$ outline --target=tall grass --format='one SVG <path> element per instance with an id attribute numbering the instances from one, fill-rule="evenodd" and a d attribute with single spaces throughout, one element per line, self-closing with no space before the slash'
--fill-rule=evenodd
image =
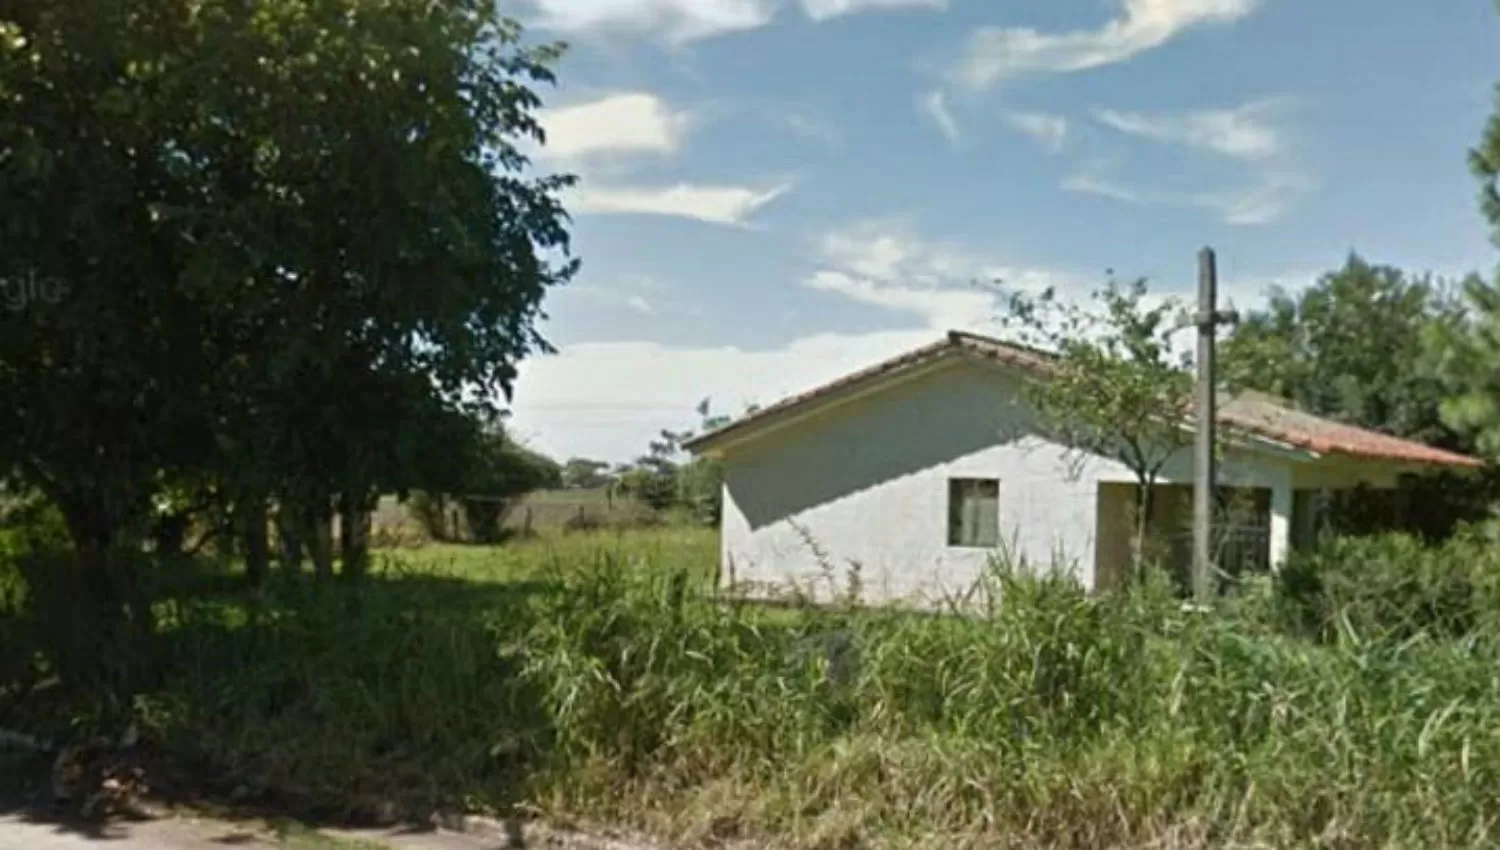
<path id="1" fill-rule="evenodd" d="M 683 812 L 702 812 L 701 828 L 723 830 L 727 824 L 829 847 L 876 839 L 954 844 L 1091 847 L 1152 845 L 1487 846 L 1499 807 L 1491 790 L 1500 766 L 1500 735 L 1492 719 L 1500 705 L 1493 647 L 1416 638 L 1400 643 L 1319 645 L 1266 632 L 1259 598 L 1209 616 L 1184 612 L 1160 582 L 1117 597 L 1094 599 L 1062 580 L 1011 576 L 1000 570 L 987 588 L 1005 602 L 984 617 L 935 617 L 911 614 L 811 615 L 786 629 L 766 629 L 739 612 L 679 597 L 658 582 L 592 578 L 558 598 L 538 630 L 526 677 L 540 686 L 559 729 L 560 760 L 549 787 L 561 807 L 630 818 L 645 805 L 681 827 Z M 835 624 L 842 651 L 808 639 Z"/>
<path id="2" fill-rule="evenodd" d="M 1444 604 L 1464 617 L 1409 618 L 1397 629 L 1364 591 L 1352 596 L 1348 576 L 1368 567 L 1365 583 L 1402 582 L 1399 541 L 1326 550 L 1297 565 L 1281 584 L 1263 583 L 1208 614 L 1183 610 L 1161 577 L 1114 596 L 1092 597 L 1065 579 L 994 570 L 981 589 L 998 603 L 980 613 L 948 616 L 854 608 L 768 612 L 707 595 L 703 562 L 669 561 L 687 545 L 711 552 L 711 540 L 611 534 L 484 556 L 436 551 L 351 591 L 290 583 L 259 595 L 188 595 L 161 605 L 162 635 L 170 649 L 162 687 L 139 702 L 148 738 L 172 764 L 310 809 L 390 809 L 416 818 L 432 807 L 523 808 L 635 825 L 688 841 L 758 836 L 797 846 L 1066 847 L 1492 847 L 1500 808 L 1500 651 L 1480 592 Z"/>

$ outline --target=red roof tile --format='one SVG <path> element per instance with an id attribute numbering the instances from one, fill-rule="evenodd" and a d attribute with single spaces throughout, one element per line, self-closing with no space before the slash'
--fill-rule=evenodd
<path id="1" fill-rule="evenodd" d="M 1319 454 L 1338 454 L 1358 458 L 1417 464 L 1476 468 L 1485 465 L 1482 460 L 1298 411 L 1269 396 L 1254 392 L 1239 395 L 1220 408 L 1219 422 L 1231 429 Z M 691 451 L 703 451 L 736 435 L 749 433 L 781 416 L 812 408 L 840 392 L 950 356 L 960 355 L 977 356 L 1044 377 L 1052 366 L 1053 356 L 1043 351 L 976 334 L 953 331 L 942 340 L 850 374 L 825 385 L 792 396 L 685 444 Z"/>
<path id="2" fill-rule="evenodd" d="M 1440 449 L 1418 442 L 1322 418 L 1291 408 L 1283 401 L 1260 393 L 1244 392 L 1225 404 L 1218 417 L 1225 426 L 1265 437 L 1306 450 L 1324 454 L 1339 454 L 1353 457 L 1426 464 L 1481 468 L 1485 463 L 1476 458 Z"/>

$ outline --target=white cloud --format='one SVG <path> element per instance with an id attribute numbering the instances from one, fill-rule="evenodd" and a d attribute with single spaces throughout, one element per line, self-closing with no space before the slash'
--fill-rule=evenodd
<path id="1" fill-rule="evenodd" d="M 572 191 L 564 204 L 571 212 L 590 214 L 643 214 L 679 217 L 726 225 L 743 226 L 761 209 L 790 190 L 792 186 L 784 184 L 765 189 L 758 189 L 742 186 L 681 183 L 665 187 L 615 185 L 581 186 Z"/>
<path id="2" fill-rule="evenodd" d="M 1269 114 L 1279 106 L 1279 101 L 1257 101 L 1234 109 L 1207 110 L 1182 113 L 1149 113 L 1102 110 L 1095 114 L 1101 122 L 1124 133 L 1163 142 L 1180 144 L 1233 158 L 1247 160 L 1265 160 L 1276 156 L 1284 150 L 1284 142 L 1280 130 L 1268 121 Z"/>
<path id="3" fill-rule="evenodd" d="M 1079 282 L 1070 275 L 1051 270 L 1015 266 L 977 253 L 954 243 L 922 239 L 898 221 L 864 221 L 825 234 L 818 242 L 823 266 L 803 283 L 811 289 L 837 294 L 857 302 L 919 317 L 933 330 L 986 328 L 993 325 L 1001 313 L 1002 291 L 1075 288 Z"/>
<path id="4" fill-rule="evenodd" d="M 1103 110 L 1095 114 L 1099 121 L 1122 132 L 1165 143 L 1186 146 L 1250 164 L 1248 182 L 1224 190 L 1196 191 L 1153 191 L 1126 186 L 1088 170 L 1073 175 L 1062 185 L 1069 191 L 1092 194 L 1138 205 L 1169 205 L 1193 207 L 1214 212 L 1227 224 L 1243 226 L 1268 224 L 1279 219 L 1318 184 L 1296 164 L 1282 129 L 1271 120 L 1271 114 L 1286 103 L 1285 98 L 1253 102 L 1236 108 L 1176 113 L 1146 113 Z"/>
<path id="5" fill-rule="evenodd" d="M 587 343 L 565 347 L 559 354 L 522 361 L 510 429 L 538 448 L 558 457 L 578 455 L 624 462 L 642 453 L 647 443 L 664 428 L 680 429 L 698 424 L 694 408 L 701 399 L 710 398 L 714 411 L 738 416 L 748 402 L 765 405 L 938 339 L 936 331 L 922 329 L 862 334 L 819 334 L 798 339 L 778 348 L 751 350 L 734 347 L 679 348 L 651 342 Z"/>
<path id="6" fill-rule="evenodd" d="M 507 426 L 516 434 L 554 457 L 583 456 L 623 462 L 638 456 L 663 428 L 680 429 L 697 425 L 696 404 L 709 397 L 714 412 L 739 416 L 747 403 L 766 405 L 940 339 L 939 329 L 928 328 L 853 334 L 822 333 L 799 338 L 778 347 L 756 350 L 733 347 L 682 347 L 642 341 L 587 343 L 565 347 L 559 354 L 525 360 L 520 365 L 513 415 Z M 1256 278 L 1252 285 L 1225 280 L 1225 293 L 1250 293 L 1240 307 L 1256 305 L 1266 282 Z M 1191 334 L 1179 337 L 1190 345 Z"/>
<path id="7" fill-rule="evenodd" d="M 1204 24 L 1233 22 L 1252 13 L 1260 0 L 1123 0 L 1123 14 L 1097 29 L 1045 34 L 1031 28 L 985 27 L 974 32 L 951 76 L 957 81 L 973 89 L 983 89 L 1003 81 L 1028 74 L 1078 72 L 1121 62 L 1161 46 L 1190 28 Z"/>
<path id="8" fill-rule="evenodd" d="M 948 108 L 944 92 L 936 90 L 923 96 L 919 102 L 919 106 L 934 123 L 950 143 L 957 143 L 961 137 L 961 133 L 956 121 Z"/>
<path id="9" fill-rule="evenodd" d="M 1190 200 L 1194 205 L 1218 212 L 1226 223 L 1233 225 L 1250 226 L 1272 223 L 1282 217 L 1302 197 L 1316 188 L 1317 182 L 1300 173 L 1275 171 L 1261 175 L 1256 182 L 1246 187 L 1226 192 L 1194 195 Z"/>
<path id="10" fill-rule="evenodd" d="M 772 19 L 776 4 L 773 0 L 529 0 L 529 4 L 540 14 L 539 25 L 545 28 L 567 31 L 580 31 L 616 29 L 648 34 L 660 34 L 670 41 L 679 43 L 762 27 Z"/>
<path id="11" fill-rule="evenodd" d="M 1292 209 L 1296 202 L 1317 187 L 1316 181 L 1294 171 L 1273 171 L 1255 176 L 1255 180 L 1247 185 L 1223 191 L 1185 193 L 1181 192 L 1156 192 L 1132 187 L 1092 174 L 1080 173 L 1069 176 L 1062 185 L 1065 190 L 1082 194 L 1089 194 L 1139 206 L 1171 206 L 1199 208 L 1215 212 L 1225 224 L 1240 226 L 1256 226 L 1275 222 Z"/>
<path id="12" fill-rule="evenodd" d="M 901 7 L 940 9 L 946 8 L 948 0 L 802 0 L 802 7 L 808 16 L 815 21 L 819 21 L 858 12 L 879 9 L 889 9 Z"/>
<path id="13" fill-rule="evenodd" d="M 657 313 L 656 305 L 642 294 L 614 288 L 574 283 L 564 289 L 562 297 L 583 299 L 598 304 L 625 308 L 642 315 L 653 315 Z M 634 282 L 628 279 L 620 281 L 626 286 Z"/>
<path id="14" fill-rule="evenodd" d="M 780 117 L 786 128 L 798 136 L 832 146 L 841 143 L 842 137 L 837 126 L 825 118 L 801 113 L 786 113 Z"/>
<path id="15" fill-rule="evenodd" d="M 789 184 L 765 188 L 685 182 L 664 186 L 648 186 L 617 182 L 630 172 L 639 156 L 676 154 L 693 119 L 687 113 L 671 109 L 663 100 L 649 93 L 621 93 L 586 103 L 544 111 L 541 119 L 549 140 L 544 155 L 582 168 L 586 179 L 566 195 L 567 208 L 574 213 L 615 214 L 649 214 L 681 217 L 728 225 L 744 225 L 757 211 L 790 189 Z"/>
<path id="16" fill-rule="evenodd" d="M 538 17 L 533 23 L 544 28 L 572 32 L 621 30 L 638 34 L 659 35 L 672 43 L 682 43 L 760 28 L 770 23 L 782 4 L 780 0 L 523 0 Z M 811 20 L 822 21 L 859 12 L 905 7 L 943 9 L 948 0 L 801 0 L 800 6 Z"/>
<path id="17" fill-rule="evenodd" d="M 1005 119 L 1009 125 L 1032 138 L 1048 151 L 1055 152 L 1061 149 L 1066 141 L 1069 131 L 1069 121 L 1063 116 L 1048 113 L 1034 112 L 1011 112 L 1006 114 Z"/>
<path id="18" fill-rule="evenodd" d="M 1141 204 L 1146 202 L 1137 191 L 1100 177 L 1081 173 L 1068 176 L 1062 185 L 1065 190 L 1081 194 L 1089 194 L 1134 204 Z"/>
<path id="19" fill-rule="evenodd" d="M 977 284 L 966 290 L 958 287 L 938 288 L 921 288 L 876 281 L 839 271 L 823 270 L 814 274 L 805 284 L 810 288 L 840 295 L 857 302 L 890 310 L 920 316 L 931 329 L 938 330 L 973 328 L 993 323 L 997 319 L 999 306 L 995 291 L 982 290 Z"/>
<path id="20" fill-rule="evenodd" d="M 999 277 L 1009 269 L 1006 265 L 981 256 L 964 246 L 954 243 L 923 238 L 904 222 L 893 219 L 871 219 L 853 223 L 823 234 L 817 244 L 819 256 L 827 267 L 883 282 L 914 284 L 923 286 L 966 285 L 974 280 Z"/>
<path id="21" fill-rule="evenodd" d="M 663 100 L 652 94 L 635 92 L 616 94 L 585 103 L 543 110 L 539 117 L 547 136 L 544 156 L 571 160 L 604 154 L 669 154 L 677 152 L 691 120 L 687 113 L 672 110 Z"/>

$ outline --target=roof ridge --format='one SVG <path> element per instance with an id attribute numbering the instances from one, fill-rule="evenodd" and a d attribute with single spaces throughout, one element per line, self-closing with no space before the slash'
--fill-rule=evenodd
<path id="1" fill-rule="evenodd" d="M 959 346 L 967 342 L 975 342 L 1009 349 L 1019 352 L 1048 359 L 1056 359 L 1058 355 L 1034 345 L 1005 339 L 972 331 L 953 329 L 947 332 L 949 341 Z"/>
<path id="2" fill-rule="evenodd" d="M 1333 453 L 1390 461 L 1476 467 L 1483 467 L 1484 461 L 1405 438 L 1307 412 L 1274 395 L 1251 389 L 1236 394 L 1219 409 L 1217 419 L 1226 426 L 1314 453 Z M 745 431 L 757 424 L 822 400 L 835 393 L 890 374 L 927 363 L 934 358 L 967 352 L 1039 375 L 1051 374 L 1059 355 L 1035 347 L 969 331 L 952 329 L 932 343 L 907 351 L 814 388 L 787 397 L 752 414 L 690 440 L 685 445 L 694 452 L 733 433 Z M 1347 429 L 1357 432 L 1358 440 L 1328 434 L 1330 428 Z M 1287 420 L 1289 414 L 1305 420 L 1295 423 Z"/>

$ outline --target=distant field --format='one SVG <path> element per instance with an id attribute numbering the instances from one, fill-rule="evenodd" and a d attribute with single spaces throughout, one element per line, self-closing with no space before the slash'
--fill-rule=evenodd
<path id="1" fill-rule="evenodd" d="M 571 521 L 591 526 L 620 526 L 639 525 L 652 519 L 652 511 L 634 499 L 623 495 L 612 495 L 606 487 L 586 490 L 554 490 L 542 491 L 529 495 L 508 516 L 505 526 L 513 530 L 530 529 L 539 532 L 561 529 Z M 402 529 L 415 529 L 416 524 L 403 504 L 393 495 L 381 499 L 374 516 L 374 528 L 393 534 Z"/>
<path id="2" fill-rule="evenodd" d="M 456 544 L 433 544 L 416 549 L 383 551 L 377 554 L 377 568 L 396 573 L 409 573 L 479 582 L 515 582 L 546 579 L 551 574 L 570 572 L 589 565 L 617 565 L 629 569 L 660 571 L 684 570 L 709 582 L 715 578 L 718 561 L 718 534 L 715 530 L 691 527 L 668 527 L 642 530 L 601 530 L 571 534 L 547 533 L 531 539 L 495 546 Z"/>
<path id="3" fill-rule="evenodd" d="M 620 494 L 612 495 L 607 487 L 588 490 L 549 490 L 531 494 L 510 516 L 506 526 L 514 528 L 530 527 L 538 531 L 560 527 L 581 516 L 590 521 L 605 525 L 627 524 L 650 516 L 651 510 L 634 499 Z"/>

